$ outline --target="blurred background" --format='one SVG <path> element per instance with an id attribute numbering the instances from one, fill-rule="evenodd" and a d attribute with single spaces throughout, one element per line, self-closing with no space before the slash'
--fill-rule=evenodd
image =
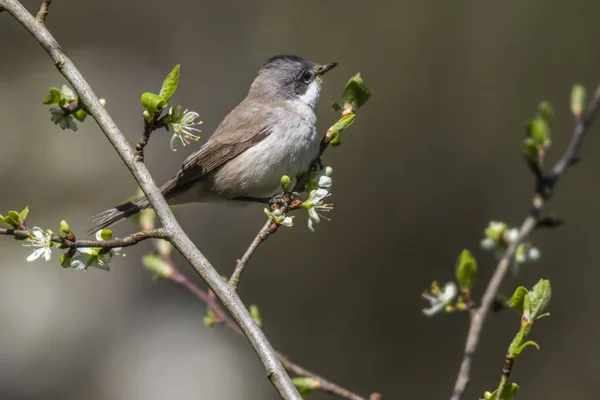
<path id="1" fill-rule="evenodd" d="M 319 224 L 314 234 L 307 231 L 304 213 L 298 213 L 293 229 L 283 229 L 259 248 L 242 279 L 240 293 L 246 304 L 259 304 L 265 332 L 274 346 L 297 363 L 365 396 L 377 390 L 386 399 L 414 398 L 447 399 L 451 394 L 461 358 L 468 325 L 466 313 L 423 317 L 421 293 L 435 278 L 442 283 L 453 279 L 455 259 L 463 248 L 471 248 L 479 262 L 479 278 L 473 294 L 479 299 L 495 266 L 495 258 L 479 249 L 484 227 L 492 218 L 518 226 L 529 209 L 533 180 L 521 157 L 525 120 L 534 115 L 539 100 L 549 100 L 556 110 L 556 128 L 548 163 L 559 158 L 573 129 L 568 100 L 573 83 L 584 83 L 591 91 L 600 79 L 597 23 L 600 13 L 598 1 L 531 0 L 526 2 L 326 1 L 99 1 L 54 1 L 47 21 L 48 27 L 90 83 L 131 143 L 138 141 L 142 127 L 140 93 L 159 90 L 162 80 L 176 62 L 182 64 L 181 84 L 173 100 L 201 114 L 205 140 L 229 110 L 243 98 L 261 63 L 274 54 L 297 54 L 317 62 L 340 62 L 338 68 L 326 77 L 318 114 L 322 133 L 338 118 L 328 106 L 339 98 L 347 79 L 359 70 L 375 94 L 343 137 L 343 146 L 328 150 L 323 160 L 335 170 L 333 221 Z M 206 328 L 202 321 L 207 307 L 188 292 L 167 281 L 154 282 L 139 260 L 153 247 L 147 242 L 127 251 L 127 257 L 114 260 L 111 272 L 62 270 L 55 251 L 53 261 L 25 262 L 29 251 L 8 237 L 0 239 L 0 399 L 277 399 L 249 343 L 224 327 Z M 60 219 L 67 219 L 80 239 L 90 226 L 89 217 L 134 194 L 137 185 L 94 122 L 88 119 L 76 133 L 53 126 L 41 99 L 48 87 L 66 83 L 41 47 L 5 12 L 0 15 L 0 120 L 2 124 L 0 167 L 0 212 L 30 206 L 29 225 L 57 230 Z M 542 351 L 526 350 L 514 366 L 512 379 L 521 385 L 520 399 L 556 399 L 596 395 L 600 345 L 597 339 L 600 271 L 598 267 L 599 213 L 600 124 L 598 120 L 584 144 L 583 161 L 565 175 L 547 209 L 567 220 L 558 230 L 536 232 L 532 240 L 543 251 L 541 260 L 504 280 L 503 292 L 510 295 L 518 284 L 530 287 L 542 276 L 552 281 L 551 317 L 534 326 L 531 338 L 541 344 Z M 189 205 L 176 211 L 185 230 L 218 270 L 227 275 L 265 220 L 261 205 L 238 208 L 215 205 Z M 506 310 L 487 319 L 465 399 L 475 399 L 498 385 L 506 349 L 519 327 L 518 314 Z M 145 154 L 147 163 L 159 184 L 170 177 L 199 143 L 171 152 L 168 132 L 155 132 Z M 115 235 L 123 236 L 138 229 L 133 221 L 117 225 Z M 178 256 L 176 263 L 193 281 L 202 282 Z M 25 1 L 24 5 L 36 13 L 40 1 Z M 327 400 L 324 393 L 310 398 Z"/>

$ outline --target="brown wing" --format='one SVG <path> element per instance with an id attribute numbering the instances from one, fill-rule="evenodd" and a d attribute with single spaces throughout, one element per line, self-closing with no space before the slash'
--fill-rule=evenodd
<path id="1" fill-rule="evenodd" d="M 198 179 L 214 170 L 264 139 L 269 133 L 268 127 L 269 113 L 269 108 L 264 106 L 258 107 L 246 102 L 242 102 L 226 116 L 210 139 L 197 151 L 188 157 L 183 163 L 176 177 L 170 182 L 171 190 L 175 187 L 180 187 Z"/>

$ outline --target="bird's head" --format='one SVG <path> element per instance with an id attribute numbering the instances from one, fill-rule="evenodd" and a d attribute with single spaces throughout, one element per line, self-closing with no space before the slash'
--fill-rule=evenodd
<path id="1" fill-rule="evenodd" d="M 319 99 L 321 82 L 324 74 L 335 67 L 338 63 L 317 64 L 297 56 L 291 55 L 280 55 L 271 58 L 262 66 L 256 78 L 251 87 L 249 95 L 256 98 L 267 98 L 273 100 L 292 100 L 296 99 L 313 108 L 315 107 Z"/>

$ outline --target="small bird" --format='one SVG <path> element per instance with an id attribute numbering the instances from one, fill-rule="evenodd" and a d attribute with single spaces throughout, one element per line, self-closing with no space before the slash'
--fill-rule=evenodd
<path id="1" fill-rule="evenodd" d="M 226 116 L 206 143 L 184 161 L 176 175 L 160 187 L 170 205 L 198 202 L 217 202 L 229 200 L 244 200 L 257 201 L 271 197 L 281 191 L 281 176 L 286 175 L 292 179 L 292 186 L 297 178 L 308 171 L 319 154 L 319 136 L 317 132 L 315 109 L 318 103 L 323 75 L 338 63 L 318 64 L 294 55 L 278 55 L 266 61 L 251 85 L 247 97 Z M 97 215 L 93 219 L 96 225 L 89 233 L 109 227 L 149 207 L 149 202 L 144 195 L 132 201 L 122 204 Z"/>

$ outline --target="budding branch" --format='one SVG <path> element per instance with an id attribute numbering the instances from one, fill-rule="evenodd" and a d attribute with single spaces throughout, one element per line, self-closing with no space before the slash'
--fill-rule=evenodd
<path id="1" fill-rule="evenodd" d="M 463 357 L 459 372 L 452 395 L 450 400 L 459 400 L 467 386 L 472 366 L 472 362 L 479 340 L 485 318 L 492 306 L 504 277 L 520 243 L 539 226 L 553 226 L 552 222 L 548 225 L 548 218 L 541 218 L 540 214 L 546 201 L 549 200 L 558 181 L 568 168 L 579 161 L 582 141 L 589 127 L 600 109 L 600 86 L 595 92 L 592 100 L 586 111 L 582 114 L 574 115 L 575 125 L 568 147 L 560 159 L 549 172 L 545 174 L 541 171 L 533 171 L 536 178 L 535 192 L 530 210 L 520 228 L 518 238 L 511 243 L 499 262 L 482 298 L 481 306 L 473 312 L 468 333 Z"/>

